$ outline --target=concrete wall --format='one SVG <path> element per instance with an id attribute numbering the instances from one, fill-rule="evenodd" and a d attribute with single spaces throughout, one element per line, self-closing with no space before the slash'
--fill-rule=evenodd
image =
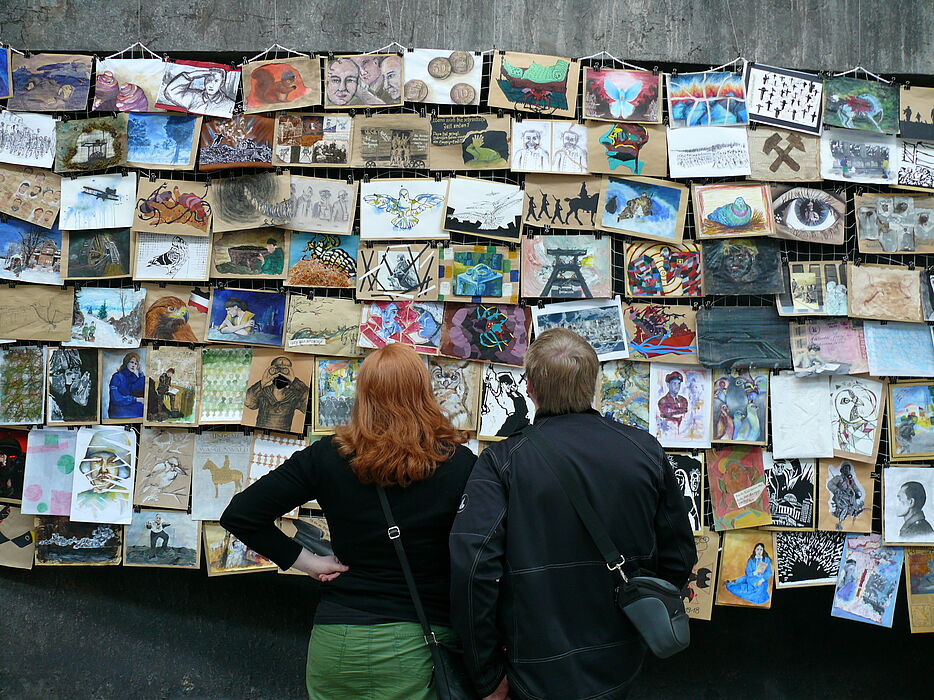
<path id="1" fill-rule="evenodd" d="M 497 48 L 575 56 L 588 55 L 604 49 L 627 60 L 720 64 L 740 55 L 763 62 L 819 70 L 842 70 L 858 65 L 882 73 L 934 73 L 934 11 L 931 0 L 627 0 L 179 0 L 5 0 L 0 3 L 0 39 L 22 49 L 113 52 L 140 38 L 156 52 L 227 51 L 256 53 L 276 41 L 286 46 L 317 51 L 371 50 L 395 39 L 406 46 L 477 49 Z"/>

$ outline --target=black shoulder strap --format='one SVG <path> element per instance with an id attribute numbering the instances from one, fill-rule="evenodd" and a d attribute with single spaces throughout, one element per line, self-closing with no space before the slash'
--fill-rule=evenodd
<path id="1" fill-rule="evenodd" d="M 522 432 L 543 458 L 546 464 L 558 480 L 580 519 L 603 556 L 608 568 L 612 571 L 616 571 L 626 580 L 622 567 L 626 560 L 613 543 L 605 525 L 593 508 L 578 480 L 566 469 L 552 461 L 556 454 L 539 427 L 535 425 L 528 425 Z"/>
<path id="2" fill-rule="evenodd" d="M 401 539 L 401 530 L 396 524 L 384 488 L 378 485 L 376 487 L 381 506 L 388 526 L 387 535 L 393 544 L 403 572 L 425 639 L 427 644 L 438 643 L 432 631 L 418 593 L 413 574 L 408 561 Z"/>

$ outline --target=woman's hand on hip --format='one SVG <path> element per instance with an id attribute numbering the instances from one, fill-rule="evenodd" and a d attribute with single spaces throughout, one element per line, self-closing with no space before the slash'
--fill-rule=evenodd
<path id="1" fill-rule="evenodd" d="M 350 568 L 343 564 L 333 555 L 325 556 L 316 556 L 307 549 L 303 549 L 293 566 L 293 568 L 297 569 L 307 574 L 314 579 L 323 582 L 328 582 L 337 579 L 341 573 L 348 571 Z"/>

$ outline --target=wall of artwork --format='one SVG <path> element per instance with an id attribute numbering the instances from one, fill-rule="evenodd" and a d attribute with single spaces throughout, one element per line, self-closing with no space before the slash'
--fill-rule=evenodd
<path id="1" fill-rule="evenodd" d="M 923 74 L 891 80 L 860 68 L 832 74 L 793 70 L 738 59 L 712 70 L 670 63 L 658 71 L 604 54 L 582 59 L 507 51 L 421 50 L 390 45 L 366 54 L 306 54 L 275 47 L 241 63 L 226 55 L 165 59 L 138 45 L 105 58 L 85 54 L 0 52 L 0 281 L 0 458 L 0 563 L 18 585 L 86 566 L 106 577 L 129 575 L 222 577 L 275 571 L 276 566 L 223 531 L 216 522 L 233 495 L 348 419 L 359 363 L 373 349 L 400 341 L 423 355 L 440 403 L 478 452 L 533 419 L 521 365 L 530 340 L 549 327 L 570 327 L 592 343 L 603 366 L 596 407 L 606 415 L 655 435 L 667 450 L 690 512 L 700 560 L 684 597 L 691 616 L 711 626 L 738 621 L 730 607 L 793 607 L 802 587 L 826 586 L 820 615 L 927 633 L 934 554 L 934 437 L 934 273 L 934 80 Z M 326 517 L 311 503 L 283 517 L 282 528 L 315 552 L 329 547 Z"/>

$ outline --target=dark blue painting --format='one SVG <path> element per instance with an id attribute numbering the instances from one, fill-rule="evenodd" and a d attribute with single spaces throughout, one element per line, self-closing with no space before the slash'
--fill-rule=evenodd
<path id="1" fill-rule="evenodd" d="M 282 346 L 286 304 L 286 295 L 275 292 L 235 289 L 216 289 L 213 293 L 210 317 L 210 326 L 207 336 L 209 340 L 228 343 Z"/>

